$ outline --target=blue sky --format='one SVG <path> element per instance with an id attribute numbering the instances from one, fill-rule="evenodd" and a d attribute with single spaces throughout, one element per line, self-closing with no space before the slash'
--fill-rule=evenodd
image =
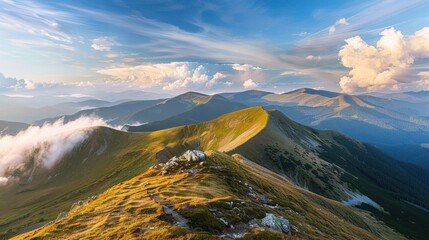
<path id="1" fill-rule="evenodd" d="M 70 86 L 87 88 L 101 85 L 107 89 L 138 89 L 153 91 L 181 92 L 191 90 L 207 92 L 232 91 L 255 88 L 281 92 L 303 87 L 308 87 L 352 93 L 371 91 L 390 91 L 426 89 L 429 84 L 429 75 L 426 52 L 429 48 L 429 35 L 424 30 L 429 24 L 429 4 L 424 1 L 184 1 L 165 0 L 137 1 L 114 0 L 80 1 L 26 1 L 0 0 L 0 74 L 0 87 L 3 91 L 36 90 L 40 88 Z M 383 42 L 396 43 L 403 40 L 404 46 L 397 45 L 386 54 L 387 45 L 376 44 L 382 38 Z M 376 57 L 369 53 L 363 55 L 365 44 L 377 48 Z M 391 59 L 393 55 L 398 56 L 396 60 L 380 66 L 372 60 L 377 57 L 377 63 Z M 363 40 L 357 49 L 356 41 L 344 41 L 358 36 Z M 380 35 L 383 31 L 393 27 L 394 31 Z"/>

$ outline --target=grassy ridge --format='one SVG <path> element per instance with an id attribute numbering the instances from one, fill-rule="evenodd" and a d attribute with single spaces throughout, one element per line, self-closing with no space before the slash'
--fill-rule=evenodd
<path id="1" fill-rule="evenodd" d="M 344 199 L 346 190 L 356 190 L 369 196 L 382 205 L 392 197 L 388 192 L 383 192 L 383 187 L 364 174 L 364 163 L 376 170 L 380 170 L 378 159 L 382 157 L 382 167 L 397 167 L 391 159 L 376 151 L 372 153 L 366 145 L 332 132 L 318 131 L 298 124 L 288 119 L 278 112 L 268 112 L 260 107 L 254 107 L 224 115 L 212 121 L 179 127 L 148 133 L 126 133 L 104 128 L 97 129 L 87 141 L 68 155 L 54 168 L 48 171 L 40 168 L 31 184 L 22 183 L 0 191 L 0 230 L 13 229 L 54 219 L 57 214 L 68 209 L 72 202 L 85 198 L 136 176 L 158 161 L 164 161 L 189 149 L 215 150 L 220 152 L 237 153 L 243 154 L 259 165 L 248 162 L 244 165 L 229 165 L 227 160 L 218 163 L 233 169 L 218 179 L 212 174 L 206 179 L 206 175 L 198 175 L 198 185 L 164 185 L 159 195 L 168 194 L 166 189 L 172 189 L 169 196 L 170 200 L 181 213 L 191 219 L 207 215 L 207 208 L 201 207 L 211 203 L 213 199 L 221 200 L 226 197 L 240 199 L 244 197 L 240 187 L 230 176 L 239 177 L 251 182 L 263 192 L 279 205 L 303 214 L 309 212 L 315 215 L 310 218 L 304 238 L 327 237 L 331 234 L 340 238 L 370 239 L 384 234 L 397 236 L 365 214 L 344 206 L 337 202 L 325 199 L 296 187 L 286 190 L 284 185 L 284 179 L 280 181 L 278 176 L 272 178 L 273 173 L 262 169 L 260 165 L 280 174 L 289 176 L 295 183 L 332 199 Z M 419 225 L 413 226 L 412 233 L 386 220 L 393 227 L 397 227 L 407 235 L 422 236 L 426 231 Z M 396 177 L 387 175 L 392 181 L 409 176 L 410 172 L 397 170 L 405 175 Z M 186 208 L 181 208 L 180 204 L 200 206 L 195 208 L 196 214 Z M 203 226 L 191 225 L 197 231 L 209 231 Z M 399 209 L 406 209 L 404 203 L 394 199 Z M 105 197 L 114 199 L 119 193 L 112 192 Z M 96 154 L 106 143 L 108 148 L 100 154 Z M 363 180 L 353 181 L 346 178 L 356 176 Z M 347 230 L 353 228 L 355 233 L 347 237 Z M 74 224 L 70 222 L 57 228 L 62 228 Z M 157 181 L 162 178 L 148 174 Z M 232 221 L 237 218 L 225 213 Z M 251 217 L 261 217 L 256 211 Z M 338 225 L 342 221 L 346 221 L 349 225 Z M 216 163 L 217 155 L 210 159 Z M 49 176 L 55 176 L 52 181 L 47 180 Z M 419 181 L 410 177 L 411 183 Z M 128 224 L 133 225 L 126 220 L 121 226 Z M 397 216 L 390 217 L 382 215 L 390 220 Z M 252 166 L 244 172 L 245 166 Z M 121 207 L 127 207 L 126 200 Z M 368 172 L 375 176 L 378 172 Z M 117 185 L 112 189 L 122 188 Z M 224 154 L 222 159 L 228 159 Z M 9 202 L 3 196 L 8 196 Z M 376 195 L 372 191 L 379 191 Z M 145 184 L 141 181 L 138 185 Z"/>
<path id="2" fill-rule="evenodd" d="M 29 175 L 25 172 L 21 173 L 21 182 L 0 188 L 0 234 L 9 235 L 13 234 L 22 227 L 50 221 L 76 201 L 88 197 L 106 189 L 111 186 L 135 176 L 160 160 L 166 160 L 181 153 L 188 148 L 215 149 L 222 151 L 229 151 L 253 136 L 264 127 L 269 115 L 261 108 L 251 108 L 226 115 L 209 122 L 164 130 L 151 133 L 127 133 L 105 128 L 96 129 L 84 143 L 65 156 L 55 167 L 48 170 L 37 167 L 31 183 L 27 182 Z M 32 164 L 27 169 L 32 169 Z"/>
<path id="3" fill-rule="evenodd" d="M 427 228 L 423 227 L 429 225 L 429 215 L 425 212 L 408 204 L 404 200 L 423 206 L 428 206 L 429 192 L 427 173 L 423 170 L 418 170 L 412 166 L 398 162 L 371 146 L 352 139 L 333 131 L 320 131 L 309 128 L 287 119 L 283 114 L 277 111 L 271 111 L 268 124 L 258 135 L 239 147 L 234 151 L 244 154 L 259 164 L 279 173 L 287 175 L 298 184 L 309 189 L 314 192 L 333 199 L 345 200 L 349 197 L 344 192 L 349 191 L 362 193 L 381 205 L 389 213 L 383 213 L 371 207 L 371 210 L 395 229 L 400 229 L 403 234 L 418 239 L 424 239 L 429 233 Z"/>
<path id="4" fill-rule="evenodd" d="M 362 212 L 348 208 L 338 203 L 316 195 L 295 186 L 287 180 L 260 166 L 238 156 L 234 159 L 227 155 L 216 152 L 209 152 L 209 159 L 203 167 L 197 164 L 186 167 L 201 171 L 195 174 L 180 173 L 181 167 L 162 177 L 160 170 L 151 169 L 129 180 L 116 185 L 100 195 L 97 199 L 86 202 L 81 206 L 74 207 L 70 212 L 69 216 L 45 227 L 19 236 L 13 239 L 91 239 L 95 238 L 110 239 L 118 238 L 161 239 L 217 239 L 219 235 L 231 229 L 218 220 L 219 216 L 231 224 L 243 224 L 254 218 L 261 219 L 267 212 L 286 217 L 291 222 L 299 227 L 299 231 L 291 235 L 266 230 L 262 231 L 255 229 L 247 230 L 243 237 L 245 239 L 333 239 L 380 239 L 378 238 L 400 239 L 401 237 Z M 186 230 L 173 225 L 173 220 L 163 209 L 162 203 L 170 206 L 187 219 L 190 229 Z M 263 205 L 259 200 L 248 196 L 248 186 L 252 186 L 254 191 L 264 194 L 280 207 L 275 209 Z M 208 209 L 216 209 L 217 216 L 213 215 Z M 159 196 L 157 201 L 152 196 L 154 195 Z M 226 203 L 233 203 L 234 208 Z"/>

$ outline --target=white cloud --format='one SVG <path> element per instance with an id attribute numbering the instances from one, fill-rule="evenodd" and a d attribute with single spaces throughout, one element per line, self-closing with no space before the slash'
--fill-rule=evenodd
<path id="1" fill-rule="evenodd" d="M 307 75 L 303 72 L 297 71 L 285 71 L 280 74 L 282 76 L 298 76 Z"/>
<path id="2" fill-rule="evenodd" d="M 212 79 L 208 82 L 207 81 L 207 86 L 210 87 L 218 83 L 219 81 L 219 80 L 223 79 L 227 77 L 227 75 L 219 72 L 217 72 L 217 73 L 213 75 Z"/>
<path id="3" fill-rule="evenodd" d="M 308 60 L 317 60 L 315 61 L 321 60 L 321 57 L 319 56 L 308 55 L 305 59 Z"/>
<path id="4" fill-rule="evenodd" d="M 310 33 L 308 32 L 303 31 L 298 33 L 293 34 L 294 36 L 298 36 L 303 37 L 308 35 Z"/>
<path id="5" fill-rule="evenodd" d="M 339 19 L 336 23 L 336 25 L 348 25 L 349 24 L 345 18 L 343 18 Z"/>
<path id="6" fill-rule="evenodd" d="M 333 34 L 336 30 L 336 29 L 335 25 L 331 26 L 330 25 L 328 32 L 329 30 L 329 34 Z"/>
<path id="7" fill-rule="evenodd" d="M 70 98 L 68 97 L 75 98 L 79 98 L 94 97 L 92 96 L 84 94 L 76 93 L 74 94 L 68 94 L 56 95 L 57 97 L 64 98 Z"/>
<path id="8" fill-rule="evenodd" d="M 0 90 L 3 89 L 15 90 L 20 89 L 28 89 L 30 90 L 35 88 L 35 84 L 32 81 L 23 79 L 19 79 L 7 77 L 0 73 Z"/>
<path id="9" fill-rule="evenodd" d="M 119 46 L 119 44 L 111 37 L 100 37 L 92 40 L 92 44 L 91 46 L 94 50 L 101 51 L 110 51 L 113 46 Z"/>
<path id="10" fill-rule="evenodd" d="M 340 18 L 342 19 L 337 20 L 335 24 L 331 26 L 330 26 L 328 30 L 329 34 L 332 34 L 336 32 L 337 26 L 344 25 L 349 25 L 349 24 L 345 18 Z"/>
<path id="11" fill-rule="evenodd" d="M 19 94 L 4 94 L 4 96 L 15 98 L 33 98 L 35 97 L 31 95 Z"/>
<path id="12" fill-rule="evenodd" d="M 146 88 L 155 87 L 160 87 L 165 90 L 169 90 L 186 89 L 190 87 L 211 87 L 218 83 L 220 79 L 226 78 L 226 75 L 216 71 L 212 76 L 210 72 L 204 65 L 191 62 L 172 62 L 170 63 L 146 64 L 135 66 L 129 66 L 99 70 L 98 73 L 111 76 L 118 79 Z"/>
<path id="13" fill-rule="evenodd" d="M 52 46 L 56 46 L 65 49 L 68 45 L 72 44 L 75 37 L 70 34 L 68 30 L 64 28 L 65 23 L 70 24 L 79 24 L 79 19 L 67 12 L 61 11 L 40 3 L 33 1 L 20 2 L 16 1 L 0 1 L 2 11 L 0 13 L 0 27 L 3 31 L 19 33 L 21 40 L 27 40 L 35 36 L 40 36 L 47 40 Z"/>
<path id="14" fill-rule="evenodd" d="M 16 170 L 25 170 L 26 165 L 33 161 L 38 167 L 49 168 L 53 167 L 57 161 L 78 144 L 84 141 L 95 126 L 106 126 L 106 124 L 102 119 L 91 117 L 82 117 L 74 121 L 64 124 L 62 119 L 52 124 L 46 124 L 42 127 L 32 126 L 14 136 L 5 135 L 0 137 L 0 185 L 6 184 L 12 179 L 11 174 Z"/>
<path id="15" fill-rule="evenodd" d="M 340 82 L 340 86 L 343 91 L 349 93 L 363 91 L 375 91 L 398 90 L 412 83 L 417 79 L 424 80 L 424 76 L 415 71 L 412 66 L 417 58 L 425 58 L 429 57 L 429 28 L 424 28 L 418 31 L 413 36 L 405 37 L 401 32 L 389 27 L 380 33 L 381 37 L 374 46 L 368 44 L 358 36 L 352 38 L 346 39 L 346 43 L 339 52 L 342 65 L 351 69 L 348 76 L 343 76 Z"/>
<path id="16" fill-rule="evenodd" d="M 239 71 L 246 71 L 255 70 L 259 70 L 263 69 L 261 67 L 257 67 L 249 64 L 233 64 L 232 67 L 234 70 Z"/>
<path id="17" fill-rule="evenodd" d="M 243 87 L 246 89 L 256 88 L 259 85 L 251 79 L 249 79 L 247 80 L 243 83 Z"/>

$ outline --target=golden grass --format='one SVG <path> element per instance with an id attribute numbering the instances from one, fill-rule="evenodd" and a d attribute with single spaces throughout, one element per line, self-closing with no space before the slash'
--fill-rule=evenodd
<path id="1" fill-rule="evenodd" d="M 204 168 L 197 164 L 189 167 L 196 169 L 203 168 L 199 173 L 192 175 L 188 173 L 180 173 L 180 168 L 164 176 L 160 175 L 160 170 L 149 170 L 129 180 L 116 185 L 103 193 L 96 200 L 86 202 L 83 206 L 79 206 L 72 209 L 67 217 L 40 229 L 23 234 L 12 239 L 172 239 L 216 239 L 215 235 L 195 229 L 188 231 L 173 225 L 164 212 L 162 206 L 151 197 L 149 193 L 158 194 L 162 204 L 172 206 L 179 212 L 190 217 L 196 209 L 207 209 L 214 206 L 225 213 L 225 217 L 237 217 L 245 218 L 246 216 L 231 216 L 231 211 L 220 207 L 225 201 L 245 202 L 245 206 L 241 208 L 247 215 L 252 216 L 252 211 L 272 212 L 277 215 L 282 215 L 299 228 L 299 232 L 291 236 L 281 234 L 277 232 L 251 230 L 244 236 L 254 239 L 268 237 L 275 239 L 334 239 L 377 239 L 381 237 L 371 230 L 391 233 L 390 237 L 399 237 L 368 215 L 344 206 L 339 203 L 319 196 L 294 186 L 286 179 L 256 164 L 243 159 L 238 156 L 234 159 L 226 155 L 211 151 Z M 280 209 L 272 209 L 264 206 L 256 200 L 248 196 L 242 187 L 245 181 L 257 191 L 262 193 L 280 205 Z M 222 166 L 222 169 L 212 169 L 207 166 Z M 348 219 L 344 216 L 349 216 L 356 219 Z"/>

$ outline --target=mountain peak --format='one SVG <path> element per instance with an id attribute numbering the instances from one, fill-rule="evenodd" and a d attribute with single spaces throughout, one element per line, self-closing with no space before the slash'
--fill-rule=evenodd
<path id="1" fill-rule="evenodd" d="M 310 88 L 302 88 L 290 92 L 284 93 L 283 94 L 283 95 L 294 94 L 302 93 L 315 95 L 319 95 L 325 97 L 332 98 L 341 95 L 340 93 L 332 92 L 324 90 L 318 90 Z"/>
<path id="2" fill-rule="evenodd" d="M 190 91 L 186 92 L 176 96 L 177 97 L 172 97 L 174 98 L 178 98 L 193 97 L 204 97 L 208 96 L 208 95 L 193 91 Z"/>

